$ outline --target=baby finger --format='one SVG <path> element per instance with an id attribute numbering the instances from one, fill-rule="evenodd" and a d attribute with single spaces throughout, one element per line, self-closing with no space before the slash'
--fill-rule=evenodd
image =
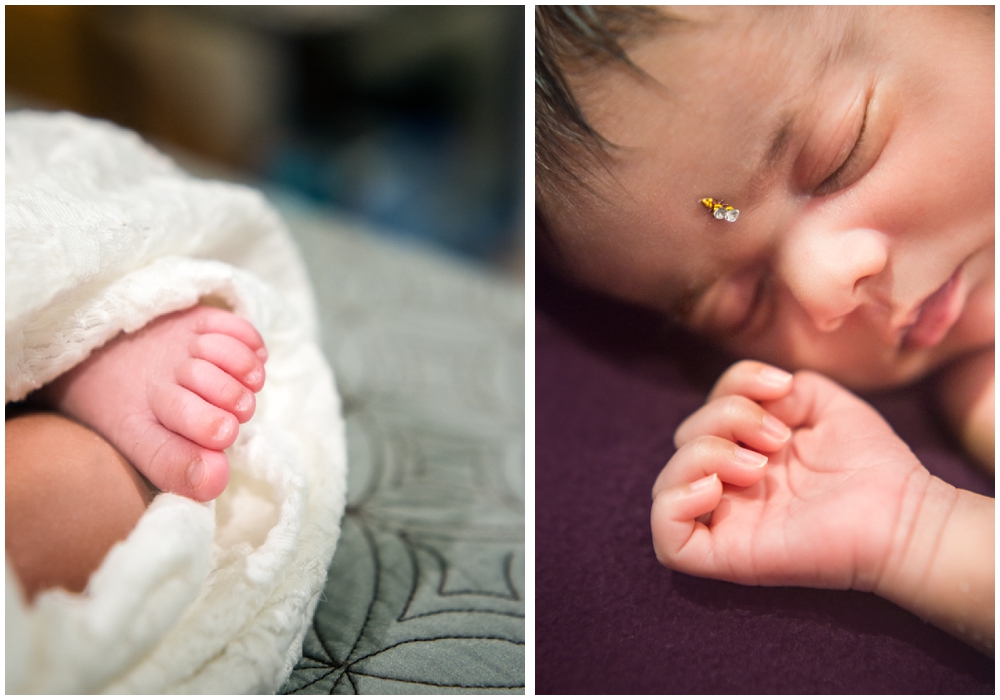
<path id="1" fill-rule="evenodd" d="M 660 492 L 654 500 L 650 516 L 654 548 L 657 558 L 663 565 L 676 570 L 684 571 L 689 568 L 684 565 L 685 561 L 705 562 L 711 552 L 711 530 L 696 519 L 701 516 L 710 513 L 718 506 L 723 493 L 722 485 L 717 475 L 713 474 L 693 483 L 677 485 Z"/>
<path id="2" fill-rule="evenodd" d="M 741 447 L 728 440 L 716 436 L 704 435 L 686 444 L 677 451 L 658 476 L 652 490 L 653 497 L 664 490 L 679 485 L 692 483 L 711 475 L 717 475 L 723 482 L 744 488 L 757 483 L 764 475 L 767 458 L 763 455 Z"/>
<path id="3" fill-rule="evenodd" d="M 716 399 L 691 415 L 678 427 L 674 437 L 675 445 L 679 448 L 688 442 L 702 435 L 715 435 L 734 442 L 740 442 L 753 449 L 763 452 L 771 452 L 779 450 L 791 436 L 791 430 L 783 423 L 755 402 L 743 396 L 734 395 Z"/>
<path id="4" fill-rule="evenodd" d="M 710 393 L 707 403 L 728 395 L 742 395 L 754 401 L 761 401 L 778 399 L 787 394 L 792 386 L 793 375 L 778 368 L 764 363 L 745 359 L 733 365 L 722 374 Z"/>

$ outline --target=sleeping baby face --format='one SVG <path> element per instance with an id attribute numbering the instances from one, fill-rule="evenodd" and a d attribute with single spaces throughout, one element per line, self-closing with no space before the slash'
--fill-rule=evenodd
<path id="1" fill-rule="evenodd" d="M 570 271 L 596 289 L 670 313 L 740 355 L 762 359 L 791 369 L 809 367 L 859 389 L 898 384 L 915 378 L 963 353 L 994 343 L 994 37 L 992 8 L 686 8 L 679 11 L 684 20 L 629 50 L 632 60 L 651 78 L 644 80 L 619 64 L 571 78 L 571 86 L 588 121 L 612 144 L 606 164 L 583 176 L 590 190 L 542 204 L 546 226 Z M 700 199 L 723 199 L 741 212 L 736 222 L 714 219 Z"/>

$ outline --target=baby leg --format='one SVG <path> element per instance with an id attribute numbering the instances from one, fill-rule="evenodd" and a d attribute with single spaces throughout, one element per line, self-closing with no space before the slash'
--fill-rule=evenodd
<path id="1" fill-rule="evenodd" d="M 250 323 L 227 311 L 206 307 L 196 307 L 158 318 L 139 331 L 116 337 L 82 363 L 38 392 L 43 402 L 103 435 L 141 473 L 158 488 L 202 501 L 217 498 L 229 481 L 229 464 L 223 450 L 235 442 L 240 424 L 250 419 L 255 411 L 255 393 L 263 387 L 265 351 L 262 339 Z"/>
<path id="2" fill-rule="evenodd" d="M 84 589 L 91 574 L 98 567 L 113 544 L 127 537 L 154 496 L 153 489 L 108 442 L 89 429 L 54 413 L 31 413 L 5 420 L 5 487 L 6 491 L 5 534 L 6 553 L 30 601 L 41 590 L 53 587 L 79 592 Z"/>

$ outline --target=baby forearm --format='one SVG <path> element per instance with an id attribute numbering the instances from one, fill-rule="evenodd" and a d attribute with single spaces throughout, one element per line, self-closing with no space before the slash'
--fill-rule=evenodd
<path id="1" fill-rule="evenodd" d="M 968 451 L 978 462 L 992 472 L 994 468 L 994 457 L 995 434 L 994 426 L 995 408 L 995 395 L 994 348 L 990 348 L 965 358 L 943 372 L 938 381 L 938 391 L 945 416 Z"/>
<path id="2" fill-rule="evenodd" d="M 887 576 L 880 583 L 876 592 L 986 653 L 994 655 L 994 523 L 995 503 L 994 499 L 951 487 L 932 477 L 916 511 L 911 533 Z"/>

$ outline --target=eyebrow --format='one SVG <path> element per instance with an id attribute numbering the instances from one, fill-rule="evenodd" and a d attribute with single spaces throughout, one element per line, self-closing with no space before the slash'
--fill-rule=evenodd
<path id="1" fill-rule="evenodd" d="M 801 112 L 797 110 L 790 114 L 785 114 L 773 131 L 769 140 L 769 144 L 760 161 L 753 169 L 749 178 L 744 202 L 747 207 L 759 201 L 767 187 L 770 177 L 789 149 L 791 142 L 791 137 L 795 129 L 795 124 Z"/>

